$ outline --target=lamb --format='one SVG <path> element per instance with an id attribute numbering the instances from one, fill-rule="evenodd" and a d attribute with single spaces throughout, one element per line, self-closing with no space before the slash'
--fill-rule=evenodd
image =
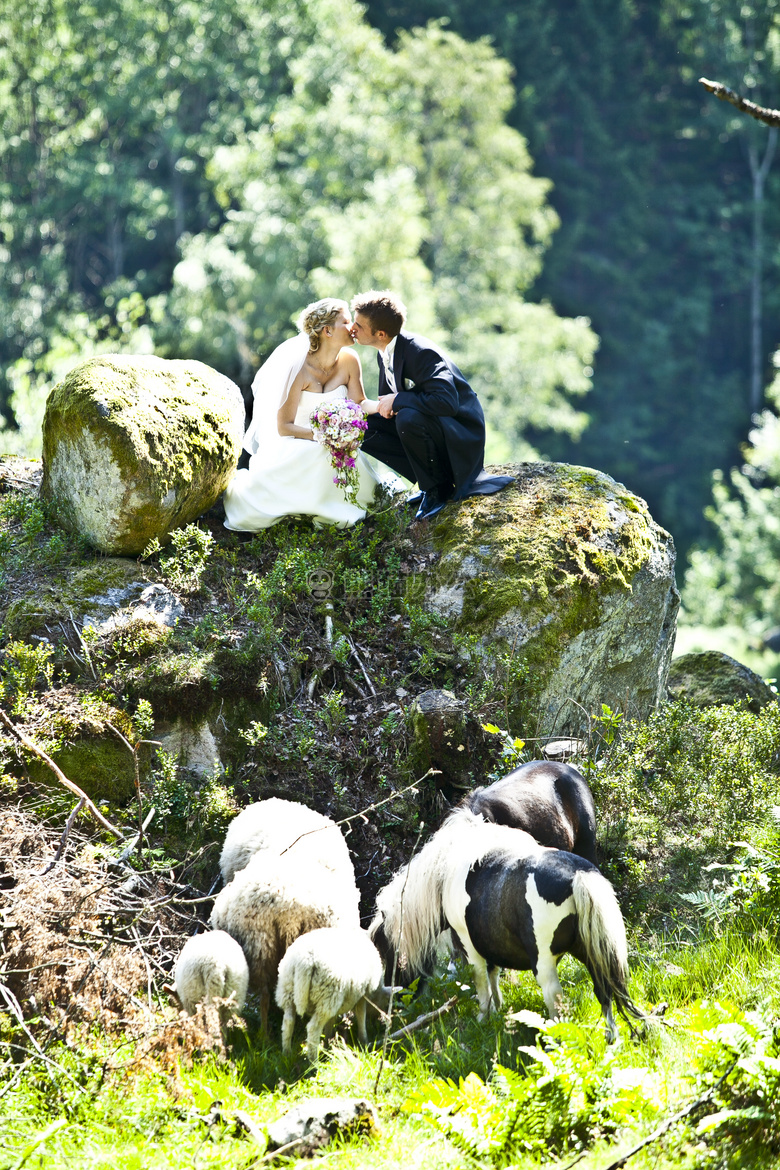
<path id="1" fill-rule="evenodd" d="M 372 998 L 382 990 L 382 961 L 376 948 L 364 931 L 357 928 L 335 927 L 311 931 L 292 943 L 279 964 L 276 1003 L 284 1012 L 282 1039 L 284 1051 L 290 1052 L 296 1015 L 310 1015 L 307 1031 L 307 1053 L 310 1061 L 316 1064 L 321 1035 L 338 1016 L 354 1009 L 359 1039 L 363 1044 L 367 1043 L 366 1024 L 366 997 Z"/>
<path id="2" fill-rule="evenodd" d="M 216 930 L 196 935 L 188 939 L 177 961 L 174 972 L 174 990 L 184 1008 L 191 1016 L 199 1004 L 208 1004 L 216 999 L 232 999 L 236 1010 L 241 1010 L 246 999 L 249 976 L 248 964 L 241 946 L 227 932 Z"/>
<path id="3" fill-rule="evenodd" d="M 351 890 L 355 885 L 354 870 L 347 845 L 338 827 L 327 817 L 301 804 L 278 798 L 269 798 L 246 807 L 229 825 L 220 859 L 220 867 L 225 886 L 232 881 L 235 875 L 246 867 L 252 857 L 262 852 L 285 856 L 289 852 L 306 859 L 307 865 L 316 861 L 325 869 L 342 878 Z"/>
<path id="4" fill-rule="evenodd" d="M 266 1029 L 271 995 L 275 987 L 279 963 L 290 945 L 301 935 L 318 928 L 336 926 L 359 927 L 358 894 L 353 882 L 351 889 L 343 879 L 300 853 L 277 855 L 261 853 L 252 859 L 217 896 L 210 919 L 212 928 L 226 931 L 242 946 L 249 965 L 250 983 L 258 992 L 262 1027 Z"/>

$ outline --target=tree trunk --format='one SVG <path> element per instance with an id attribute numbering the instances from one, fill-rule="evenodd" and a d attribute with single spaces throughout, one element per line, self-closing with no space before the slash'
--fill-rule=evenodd
<path id="1" fill-rule="evenodd" d="M 763 399 L 762 384 L 763 343 L 762 338 L 762 281 L 764 257 L 764 245 L 763 232 L 765 183 L 774 158 L 778 132 L 774 125 L 769 131 L 763 157 L 760 163 L 757 145 L 752 141 L 748 146 L 748 156 L 753 188 L 752 262 L 751 281 L 751 338 L 750 407 L 751 415 L 759 412 Z"/>

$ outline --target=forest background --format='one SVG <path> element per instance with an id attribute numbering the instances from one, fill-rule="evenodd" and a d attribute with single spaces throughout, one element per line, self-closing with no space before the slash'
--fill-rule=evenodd
<path id="1" fill-rule="evenodd" d="M 383 284 L 399 289 L 410 307 L 410 325 L 450 346 L 485 402 L 492 460 L 539 455 L 600 467 L 645 498 L 691 568 L 686 596 L 689 619 L 741 630 L 743 657 L 761 655 L 763 639 L 780 621 L 780 594 L 773 587 L 780 534 L 774 413 L 771 358 L 780 341 L 780 161 L 775 158 L 776 133 L 713 99 L 697 82 L 702 74 L 724 82 L 765 105 L 780 106 L 778 1 L 642 0 L 372 0 L 365 9 L 349 0 L 128 0 L 113 11 L 88 0 L 0 0 L 0 379 L 1 448 L 35 455 L 46 394 L 67 369 L 91 353 L 120 348 L 207 360 L 248 390 L 254 371 L 308 300 Z"/>

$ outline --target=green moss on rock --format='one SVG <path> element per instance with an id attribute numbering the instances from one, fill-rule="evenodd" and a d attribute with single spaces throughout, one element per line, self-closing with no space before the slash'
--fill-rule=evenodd
<path id="1" fill-rule="evenodd" d="M 82 788 L 92 799 L 123 803 L 133 797 L 135 791 L 133 755 L 111 727 L 132 738 L 133 732 L 129 718 L 125 712 L 94 696 L 84 699 L 73 688 L 65 687 L 32 701 L 22 726 L 35 742 L 43 743 L 54 761 L 67 777 Z M 25 766 L 33 781 L 46 785 L 58 784 L 50 769 L 36 757 L 25 753 Z"/>
<path id="2" fill-rule="evenodd" d="M 104 609 L 106 614 L 124 603 L 122 599 L 127 591 L 137 584 L 140 589 L 145 581 L 144 570 L 137 562 L 121 558 L 101 558 L 84 568 L 58 575 L 12 601 L 4 613 L 0 607 L 0 622 L 3 640 L 29 640 L 44 637 L 55 643 L 75 636 L 72 624 L 73 620 L 81 629 L 81 620 L 87 614 L 94 612 L 98 614 Z"/>
<path id="3" fill-rule="evenodd" d="M 726 654 L 718 651 L 690 652 L 672 661 L 668 679 L 668 690 L 673 699 L 683 699 L 697 707 L 733 705 L 739 701 L 746 701 L 748 708 L 756 714 L 769 703 L 776 701 L 776 696 L 762 678 L 749 668 Z"/>
<path id="4" fill-rule="evenodd" d="M 499 469 L 515 476 L 515 483 L 496 496 L 475 496 L 444 510 L 430 525 L 428 540 L 439 556 L 426 589 L 427 606 L 450 617 L 459 631 L 477 634 L 486 653 L 493 647 L 524 658 L 543 709 L 542 724 L 555 734 L 582 725 L 576 706 L 599 710 L 601 701 L 616 705 L 619 696 L 638 713 L 646 713 L 661 697 L 673 639 L 678 598 L 674 584 L 674 552 L 671 537 L 654 523 L 645 503 L 602 472 L 563 464 L 527 463 Z"/>
<path id="5" fill-rule="evenodd" d="M 168 361 L 151 356 L 113 355 L 92 358 L 71 372 L 52 392 L 48 401 L 43 430 L 44 496 L 55 502 L 62 525 L 85 536 L 99 551 L 138 555 L 154 537 L 164 541 L 170 531 L 189 522 L 212 506 L 227 484 L 240 454 L 245 411 L 239 389 L 227 378 L 199 362 Z"/>

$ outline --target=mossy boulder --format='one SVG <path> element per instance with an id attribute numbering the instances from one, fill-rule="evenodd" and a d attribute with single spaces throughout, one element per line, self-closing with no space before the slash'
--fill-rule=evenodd
<path id="1" fill-rule="evenodd" d="M 776 696 L 767 683 L 751 669 L 724 653 L 717 651 L 687 653 L 673 660 L 668 677 L 668 692 L 673 699 L 683 699 L 697 707 L 731 705 L 739 701 L 746 701 L 750 710 L 757 714 L 767 704 L 776 700 Z"/>
<path id="2" fill-rule="evenodd" d="M 654 522 L 644 502 L 604 473 L 583 467 L 539 462 L 502 467 L 501 473 L 514 475 L 516 482 L 495 496 L 475 496 L 447 508 L 428 524 L 421 538 L 437 555 L 425 584 L 426 607 L 448 617 L 456 631 L 476 635 L 480 649 L 506 674 L 508 691 L 532 695 L 532 701 L 517 701 L 516 716 L 528 720 L 533 710 L 538 724 L 522 731 L 554 736 L 584 729 L 603 704 L 643 718 L 666 696 L 666 682 L 673 646 L 679 598 L 674 579 L 675 554 L 672 538 Z"/>
<path id="3" fill-rule="evenodd" d="M 0 601 L 0 624 L 4 640 L 36 641 L 44 638 L 52 642 L 79 642 L 75 627 L 79 630 L 89 624 L 97 627 L 111 615 L 137 598 L 149 584 L 143 567 L 134 561 L 114 557 L 96 560 L 93 564 L 43 581 L 37 588 L 13 599 L 4 611 Z"/>
<path id="4" fill-rule="evenodd" d="M 20 725 L 36 743 L 42 745 L 64 774 L 86 792 L 92 799 L 120 803 L 128 801 L 135 793 L 135 768 L 132 754 L 117 732 L 132 739 L 133 733 L 127 713 L 92 695 L 85 701 L 75 688 L 67 686 L 30 700 Z M 46 785 L 57 785 L 58 781 L 44 762 L 21 749 L 26 768 L 31 780 Z"/>
<path id="5" fill-rule="evenodd" d="M 438 773 L 434 778 L 435 785 L 450 798 L 484 782 L 486 772 L 497 762 L 501 747 L 469 711 L 465 702 L 446 690 L 432 689 L 417 695 L 408 712 L 413 735 L 411 761 L 417 773 L 421 774 L 432 768 Z"/>
<path id="6" fill-rule="evenodd" d="M 186 524 L 210 508 L 224 490 L 237 463 L 244 429 L 244 404 L 237 385 L 201 362 L 169 361 L 152 356 L 112 355 L 95 357 L 75 369 L 50 393 L 43 425 L 43 495 L 56 503 L 62 526 L 83 535 L 99 551 L 122 555 L 138 555 L 155 537 L 165 544 L 171 530 Z"/>

